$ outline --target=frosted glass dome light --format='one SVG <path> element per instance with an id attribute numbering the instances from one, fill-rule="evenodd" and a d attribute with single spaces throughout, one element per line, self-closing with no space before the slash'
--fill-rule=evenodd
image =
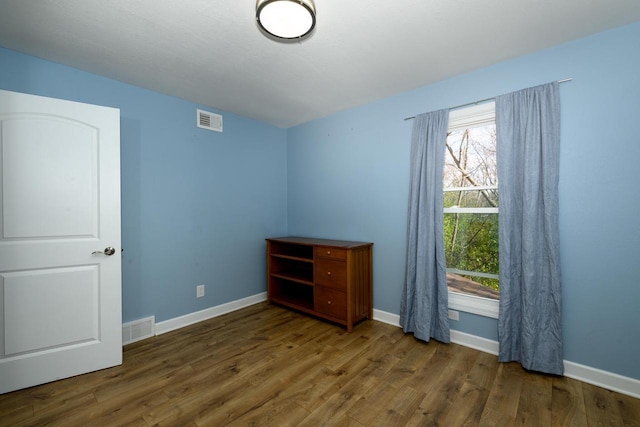
<path id="1" fill-rule="evenodd" d="M 295 40 L 303 38 L 309 35 L 314 30 L 316 19 L 316 15 L 315 6 L 312 0 L 258 0 L 256 6 L 256 20 L 259 27 L 266 33 L 278 39 L 287 40 Z"/>

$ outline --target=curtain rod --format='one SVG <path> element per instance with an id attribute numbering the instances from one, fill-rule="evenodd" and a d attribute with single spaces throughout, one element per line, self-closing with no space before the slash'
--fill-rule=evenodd
<path id="1" fill-rule="evenodd" d="M 451 110 L 460 108 L 472 105 L 476 105 L 485 102 L 490 101 L 495 99 L 495 97 L 490 97 L 492 98 L 488 98 L 467 103 L 459 105 L 452 107 L 448 108 Z M 558 80 L 557 83 L 563 83 L 572 81 L 572 78 L 565 78 L 567 79 Z M 413 116 L 405 118 L 404 117 L 404 121 L 411 120 L 415 118 L 417 116 Z"/>

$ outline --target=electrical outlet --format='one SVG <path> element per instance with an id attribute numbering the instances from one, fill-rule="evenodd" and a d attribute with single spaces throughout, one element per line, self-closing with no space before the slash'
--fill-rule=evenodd
<path id="1" fill-rule="evenodd" d="M 197 298 L 199 298 L 204 297 L 205 293 L 205 285 L 203 284 L 196 286 L 196 294 Z"/>
<path id="2" fill-rule="evenodd" d="M 459 312 L 455 310 L 450 310 L 449 309 L 448 314 L 449 319 L 454 320 L 459 320 Z"/>

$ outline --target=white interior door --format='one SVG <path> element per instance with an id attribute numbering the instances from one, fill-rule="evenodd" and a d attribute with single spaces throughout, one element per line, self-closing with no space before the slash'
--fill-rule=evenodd
<path id="1" fill-rule="evenodd" d="M 115 109 L 0 90 L 0 393 L 6 392 L 117 365 L 122 363 L 121 292 L 119 110 Z M 114 248 L 111 256 L 104 254 L 106 247 Z"/>

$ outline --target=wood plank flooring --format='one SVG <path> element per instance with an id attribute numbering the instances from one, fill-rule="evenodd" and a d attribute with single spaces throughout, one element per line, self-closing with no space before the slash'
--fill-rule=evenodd
<path id="1" fill-rule="evenodd" d="M 350 335 L 342 327 L 262 303 L 205 322 L 126 346 L 123 366 L 104 370 L 0 396 L 0 426 L 224 426 L 268 425 L 279 426 L 464 426 L 640 426 L 640 400 L 570 379 L 527 373 L 517 363 L 499 364 L 495 356 L 454 344 L 424 343 L 392 326 L 373 321 L 361 322 Z"/>

